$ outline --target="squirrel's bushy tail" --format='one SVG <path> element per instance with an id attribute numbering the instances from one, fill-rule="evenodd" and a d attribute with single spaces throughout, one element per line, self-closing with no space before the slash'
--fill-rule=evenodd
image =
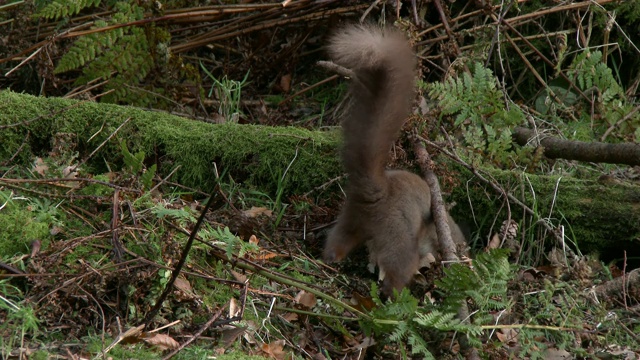
<path id="1" fill-rule="evenodd" d="M 333 61 L 337 64 L 353 71 L 355 76 L 351 83 L 351 102 L 342 123 L 345 143 L 343 153 L 344 164 L 353 187 L 358 189 L 357 194 L 367 200 L 374 201 L 385 193 L 387 179 L 384 172 L 388 157 L 388 153 L 411 109 L 415 88 L 416 59 L 410 46 L 403 34 L 392 28 L 381 29 L 373 25 L 348 26 L 330 39 L 328 50 Z"/>

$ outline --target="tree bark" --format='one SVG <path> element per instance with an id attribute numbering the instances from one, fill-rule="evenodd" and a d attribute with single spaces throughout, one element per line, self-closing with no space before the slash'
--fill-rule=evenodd
<path id="1" fill-rule="evenodd" d="M 640 165 L 640 144 L 630 143 L 615 144 L 596 142 L 586 142 L 567 140 L 545 136 L 530 129 L 519 127 L 516 127 L 512 135 L 514 139 L 519 145 L 524 146 L 533 142 L 536 145 L 540 145 L 544 147 L 544 155 L 549 158 L 554 159 L 560 158 L 570 160 L 576 160 L 588 162 L 633 165 L 631 166 Z"/>

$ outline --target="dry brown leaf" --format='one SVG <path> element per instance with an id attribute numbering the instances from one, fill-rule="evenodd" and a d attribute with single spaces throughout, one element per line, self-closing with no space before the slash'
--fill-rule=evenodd
<path id="1" fill-rule="evenodd" d="M 568 351 L 554 348 L 549 348 L 544 351 L 544 358 L 548 360 L 559 360 L 572 359 L 574 358 Z"/>
<path id="2" fill-rule="evenodd" d="M 496 233 L 496 234 L 493 235 L 486 248 L 488 250 L 492 249 L 496 249 L 500 247 L 501 240 L 500 235 Z"/>
<path id="3" fill-rule="evenodd" d="M 249 326 L 247 330 L 242 335 L 242 337 L 248 344 L 253 345 L 257 344 L 258 342 L 255 337 L 256 330 L 255 325 L 254 323 L 253 326 Z"/>
<path id="4" fill-rule="evenodd" d="M 283 319 L 289 322 L 294 322 L 298 320 L 299 318 L 298 314 L 290 312 L 287 312 L 281 316 Z"/>
<path id="5" fill-rule="evenodd" d="M 271 358 L 280 360 L 285 358 L 285 354 L 284 350 L 285 340 L 278 340 L 267 344 L 262 344 L 261 349 L 265 354 Z"/>
<path id="6" fill-rule="evenodd" d="M 137 343 L 143 340 L 144 335 L 143 330 L 145 326 L 144 324 L 139 326 L 128 329 L 126 332 L 120 334 L 114 342 L 119 342 L 125 344 L 132 344 Z"/>
<path id="7" fill-rule="evenodd" d="M 311 358 L 314 360 L 326 360 L 327 358 L 320 352 L 316 352 L 318 353 L 313 354 Z"/>
<path id="8" fill-rule="evenodd" d="M 145 338 L 143 340 L 148 344 L 156 347 L 162 351 L 166 350 L 170 350 L 178 348 L 181 345 L 171 337 L 165 334 L 154 333 L 149 335 Z"/>
<path id="9" fill-rule="evenodd" d="M 271 217 L 273 213 L 270 209 L 262 207 L 251 207 L 250 209 L 243 211 L 243 214 L 247 217 L 252 218 L 256 217 L 260 215 L 266 215 L 267 217 Z"/>
<path id="10" fill-rule="evenodd" d="M 425 115 L 429 113 L 430 108 L 429 103 L 424 96 L 419 96 L 419 104 L 417 109 L 423 115 Z"/>
<path id="11" fill-rule="evenodd" d="M 280 80 L 280 87 L 283 92 L 287 93 L 290 91 L 291 87 L 291 82 L 292 78 L 291 74 L 286 74 L 282 76 Z"/>
<path id="12" fill-rule="evenodd" d="M 229 348 L 237 339 L 240 335 L 244 334 L 248 327 L 235 326 L 229 325 L 225 325 L 222 330 L 222 343 L 225 348 Z"/>
<path id="13" fill-rule="evenodd" d="M 255 256 L 252 257 L 253 260 L 268 260 L 274 258 L 278 256 L 278 254 L 272 252 L 266 251 L 261 251 L 261 252 L 259 255 Z"/>
<path id="14" fill-rule="evenodd" d="M 233 270 L 230 270 L 231 273 L 235 280 L 239 282 L 244 283 L 247 281 L 247 277 L 244 275 L 240 273 Z"/>
<path id="15" fill-rule="evenodd" d="M 518 331 L 515 329 L 510 329 L 506 328 L 508 329 L 502 329 L 498 331 L 495 333 L 498 339 L 503 343 L 512 345 L 517 343 Z"/>
<path id="16" fill-rule="evenodd" d="M 360 342 L 348 348 L 350 350 L 363 350 L 376 344 L 375 340 L 373 338 L 369 337 L 364 337 Z"/>
<path id="17" fill-rule="evenodd" d="M 301 290 L 296 296 L 294 299 L 295 302 L 307 308 L 312 308 L 316 305 L 317 301 L 317 300 L 314 294 Z"/>
<path id="18" fill-rule="evenodd" d="M 174 283 L 175 288 L 182 291 L 187 293 L 191 293 L 192 292 L 192 288 L 189 282 L 185 277 L 180 276 L 178 277 L 177 277 Z"/>
<path id="19" fill-rule="evenodd" d="M 374 308 L 375 304 L 373 300 L 370 296 L 364 296 L 358 292 L 354 291 L 350 300 L 350 303 L 355 307 L 360 310 L 364 310 L 363 309 L 368 311 Z"/>
<path id="20" fill-rule="evenodd" d="M 234 317 L 239 316 L 240 312 L 241 312 L 241 308 L 238 304 L 237 300 L 234 298 L 233 297 L 230 301 L 229 308 L 229 316 L 230 318 Z"/>
<path id="21" fill-rule="evenodd" d="M 29 257 L 32 258 L 36 256 L 39 252 L 41 248 L 41 241 L 37 239 L 31 242 L 31 251 Z"/>
<path id="22" fill-rule="evenodd" d="M 44 176 L 46 172 L 47 172 L 49 168 L 44 162 L 42 158 L 38 157 L 37 157 L 35 161 L 33 170 L 40 175 Z"/>

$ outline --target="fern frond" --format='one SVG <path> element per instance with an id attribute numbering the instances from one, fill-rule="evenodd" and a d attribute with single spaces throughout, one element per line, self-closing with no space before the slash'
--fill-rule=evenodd
<path id="1" fill-rule="evenodd" d="M 56 0 L 47 5 L 33 16 L 37 18 L 57 19 L 78 14 L 79 12 L 88 7 L 100 5 L 101 0 Z"/>
<path id="2" fill-rule="evenodd" d="M 410 331 L 408 337 L 408 342 L 411 346 L 411 352 L 414 356 L 419 354 L 422 355 L 424 359 L 435 359 L 431 352 L 428 349 L 428 345 L 419 332 L 415 331 Z"/>
<path id="3" fill-rule="evenodd" d="M 403 321 L 398 323 L 398 324 L 389 336 L 389 340 L 392 341 L 396 342 L 401 341 L 406 337 L 408 330 L 408 326 L 406 322 Z"/>
<path id="4" fill-rule="evenodd" d="M 476 151 L 502 163 L 508 163 L 509 156 L 512 152 L 511 128 L 523 122 L 525 118 L 521 109 L 514 104 L 505 103 L 504 97 L 492 72 L 479 63 L 475 63 L 472 73 L 464 73 L 456 79 L 449 78 L 443 82 L 427 85 L 428 92 L 431 97 L 438 100 L 443 115 L 455 115 L 454 126 L 462 126 L 466 143 Z"/>

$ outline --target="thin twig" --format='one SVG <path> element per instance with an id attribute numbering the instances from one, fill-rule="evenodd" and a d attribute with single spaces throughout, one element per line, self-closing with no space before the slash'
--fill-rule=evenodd
<path id="1" fill-rule="evenodd" d="M 129 117 L 116 129 L 95 149 L 86 157 L 80 162 L 73 167 L 71 171 L 72 172 L 76 171 L 77 168 L 85 163 L 107 143 L 114 136 L 133 118 Z"/>
<path id="2" fill-rule="evenodd" d="M 229 307 L 230 301 L 228 301 L 215 312 L 208 321 L 204 324 L 186 341 L 177 348 L 173 350 L 161 359 L 166 360 L 170 359 L 183 349 L 201 336 L 203 332 L 210 328 L 215 322 L 222 314 L 223 310 L 227 309 Z"/>

